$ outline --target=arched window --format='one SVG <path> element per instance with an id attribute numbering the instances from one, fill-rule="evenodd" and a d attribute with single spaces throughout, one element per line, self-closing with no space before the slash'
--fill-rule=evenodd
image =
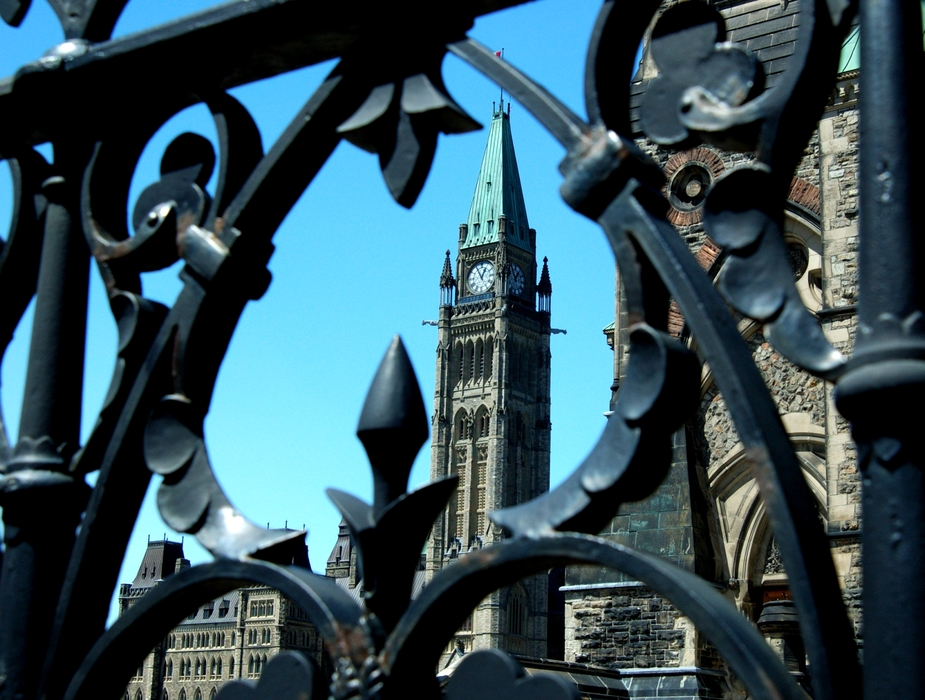
<path id="1" fill-rule="evenodd" d="M 474 376 L 475 363 L 474 348 L 472 341 L 467 341 L 465 348 L 465 372 L 464 381 L 468 382 L 472 380 Z"/>
<path id="2" fill-rule="evenodd" d="M 234 678 L 235 668 L 235 660 L 233 656 L 230 658 L 229 665 L 229 676 L 230 678 Z"/>
<path id="3" fill-rule="evenodd" d="M 173 675 L 173 664 L 172 660 L 167 660 L 166 671 L 165 677 L 168 679 L 171 679 Z"/>
<path id="4" fill-rule="evenodd" d="M 491 378 L 493 370 L 493 340 L 490 336 L 485 343 L 485 372 L 484 376 L 486 380 Z"/>
<path id="5" fill-rule="evenodd" d="M 518 588 L 511 591 L 508 606 L 508 630 L 513 635 L 522 636 L 526 635 L 527 609 L 525 596 L 522 589 Z"/>
<path id="6" fill-rule="evenodd" d="M 455 437 L 457 442 L 471 439 L 471 428 L 469 416 L 466 411 L 463 409 L 457 413 L 455 423 Z"/>
<path id="7" fill-rule="evenodd" d="M 194 695 L 194 700 L 202 700 L 202 695 L 201 691 L 198 687 Z"/>
<path id="8" fill-rule="evenodd" d="M 209 696 L 210 700 L 214 700 L 216 696 L 217 691 L 215 687 L 213 687 L 210 692 Z"/>
<path id="9" fill-rule="evenodd" d="M 222 665 L 223 667 L 222 658 L 218 657 L 216 665 L 216 675 L 220 677 L 222 674 Z"/>
<path id="10" fill-rule="evenodd" d="M 482 339 L 476 341 L 475 350 L 475 358 L 476 358 L 474 370 L 474 377 L 480 381 L 485 380 L 485 368 L 484 345 Z"/>
<path id="11" fill-rule="evenodd" d="M 142 692 L 139 688 L 139 690 L 137 690 L 135 696 L 135 700 L 144 700 L 144 697 Z"/>
<path id="12" fill-rule="evenodd" d="M 178 698 L 178 700 L 187 700 L 187 696 L 186 691 L 185 689 L 181 689 Z"/>
<path id="13" fill-rule="evenodd" d="M 248 675 L 253 676 L 255 672 L 255 660 L 253 655 L 249 655 L 248 662 Z"/>
<path id="14" fill-rule="evenodd" d="M 490 431 L 490 414 L 485 407 L 480 407 L 476 415 L 475 427 L 476 431 L 476 437 L 480 439 L 489 437 Z"/>
<path id="15" fill-rule="evenodd" d="M 458 382 L 462 382 L 464 378 L 464 353 L 462 343 L 457 343 L 453 355 L 453 361 L 455 365 L 455 371 Z"/>

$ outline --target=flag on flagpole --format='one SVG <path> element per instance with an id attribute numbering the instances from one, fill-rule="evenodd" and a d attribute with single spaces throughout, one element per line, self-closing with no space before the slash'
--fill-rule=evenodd
<path id="1" fill-rule="evenodd" d="M 501 102 L 500 103 L 500 108 L 503 113 L 504 97 L 504 92 L 502 87 L 500 93 Z M 503 60 L 503 55 L 504 47 L 501 50 L 494 52 L 495 57 L 499 58 L 499 59 Z"/>

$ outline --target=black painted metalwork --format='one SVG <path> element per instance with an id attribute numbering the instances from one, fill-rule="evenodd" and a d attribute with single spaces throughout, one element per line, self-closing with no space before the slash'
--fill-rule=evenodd
<path id="1" fill-rule="evenodd" d="M 273 660 L 256 689 L 232 682 L 220 697 L 435 697 L 439 691 L 432 671 L 439 652 L 482 596 L 525 575 L 563 564 L 592 563 L 622 570 L 669 598 L 709 638 L 756 699 L 806 697 L 751 624 L 704 581 L 657 558 L 591 537 L 626 502 L 650 494 L 667 470 L 669 435 L 697 405 L 697 358 L 665 333 L 667 300 L 675 298 L 728 404 L 758 479 L 795 596 L 816 699 L 920 697 L 925 691 L 916 671 L 923 655 L 923 464 L 915 445 L 915 400 L 925 381 L 924 285 L 915 277 L 922 252 L 912 206 L 922 148 L 908 95 L 923 66 L 918 5 L 890 0 L 861 0 L 866 79 L 862 115 L 861 297 L 858 348 L 849 362 L 830 346 L 796 295 L 781 233 L 787 184 L 834 82 L 838 49 L 858 4 L 849 0 L 804 0 L 795 52 L 780 82 L 764 91 L 753 57 L 723 43 L 723 18 L 709 6 L 686 2 L 663 13 L 652 34 L 652 52 L 661 69 L 642 105 L 642 125 L 651 139 L 674 147 L 700 140 L 757 154 L 754 162 L 723 175 L 706 198 L 706 228 L 731 256 L 719 290 L 712 285 L 664 217 L 660 169 L 629 140 L 629 94 L 624 84 L 638 46 L 660 3 L 604 1 L 590 47 L 585 86 L 589 122 L 582 119 L 533 81 L 464 35 L 475 17 L 521 0 L 461 0 L 451 5 L 395 1 L 363 7 L 240 0 L 130 38 L 108 40 L 125 0 L 51 0 L 68 40 L 0 85 L 0 154 L 11 166 L 15 188 L 14 222 L 0 253 L 0 348 L 5 349 L 31 298 L 37 305 L 20 434 L 14 445 L 0 430 L 0 493 L 5 529 L 0 598 L 0 699 L 116 697 L 146 652 L 191 608 L 248 581 L 277 587 L 299 604 L 314 622 L 337 668 L 329 680 L 292 655 Z M 331 490 L 357 545 L 366 595 L 363 609 L 297 559 L 302 533 L 263 530 L 235 510 L 213 475 L 202 431 L 220 363 L 244 306 L 265 292 L 274 231 L 342 138 L 377 154 L 389 191 L 405 207 L 414 204 L 435 155 L 437 133 L 459 133 L 475 126 L 449 95 L 438 66 L 448 50 L 486 74 L 526 107 L 565 147 L 563 196 L 574 209 L 602 225 L 620 267 L 632 326 L 630 370 L 615 411 L 591 456 L 553 493 L 492 515 L 512 536 L 441 571 L 418 599 L 410 601 L 412 572 L 428 530 L 456 485 L 452 478 L 406 494 L 408 469 L 427 435 L 426 415 L 410 364 L 398 339 L 391 345 L 370 390 L 358 430 L 376 477 L 374 504 Z M 808 371 L 838 382 L 839 408 L 852 420 L 864 471 L 866 664 L 863 691 L 858 656 L 817 512 L 776 410 L 727 309 L 727 302 L 764 326 L 777 349 Z M 170 577 L 106 631 L 107 607 L 134 520 L 152 474 L 159 475 L 158 506 L 170 527 L 195 535 L 217 560 Z M 88 270 L 92 258 L 107 286 L 121 341 L 110 393 L 85 446 L 78 442 Z M 225 89 L 335 57 L 341 60 L 267 154 L 248 113 Z M 142 192 L 126 229 L 129 179 L 147 141 L 171 115 L 199 101 L 209 106 L 219 135 L 219 154 L 200 136 L 179 136 L 163 154 L 160 180 Z M 526 681 L 508 656 L 472 654 L 446 689 L 449 697 L 564 697 L 575 692 L 562 684 Z M 170 310 L 143 297 L 139 275 L 183 259 L 183 290 Z M 16 26 L 28 10 L 29 0 L 0 0 L 0 17 Z M 32 147 L 52 142 L 55 161 L 47 164 Z M 83 109 L 62 114 L 54 105 L 78 100 Z M 215 193 L 204 191 L 214 167 L 220 172 Z M 111 81 L 132 74 L 116 98 Z M 99 472 L 91 493 L 82 478 Z M 380 559 L 389 539 L 389 573 Z"/>

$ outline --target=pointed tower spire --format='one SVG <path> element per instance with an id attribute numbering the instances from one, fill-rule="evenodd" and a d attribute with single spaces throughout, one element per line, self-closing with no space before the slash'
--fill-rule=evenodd
<path id="1" fill-rule="evenodd" d="M 452 306 L 455 304 L 456 288 L 456 281 L 452 273 L 450 257 L 450 251 L 447 249 L 440 281 L 440 307 Z"/>
<path id="2" fill-rule="evenodd" d="M 549 314 L 551 311 L 551 302 L 552 286 L 548 268 L 548 258 L 544 257 L 540 279 L 537 285 L 538 304 L 537 311 Z"/>
<path id="3" fill-rule="evenodd" d="M 507 242 L 535 255 L 535 240 L 530 231 L 511 132 L 509 112 L 504 112 L 503 104 L 493 112 L 489 135 L 467 221 L 466 237 L 460 249 L 498 242 L 499 218 L 505 216 L 507 227 Z"/>

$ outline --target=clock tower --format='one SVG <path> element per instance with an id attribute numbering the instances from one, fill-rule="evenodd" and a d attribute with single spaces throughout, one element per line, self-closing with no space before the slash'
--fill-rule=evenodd
<path id="1" fill-rule="evenodd" d="M 535 230 L 529 226 L 511 134 L 509 104 L 493 111 L 490 130 L 467 220 L 460 225 L 455 270 L 448 250 L 440 279 L 441 299 L 439 318 L 431 468 L 432 481 L 455 473 L 460 483 L 447 509 L 435 525 L 426 556 L 427 577 L 473 550 L 498 542 L 504 534 L 487 519 L 490 512 L 530 499 L 548 490 L 550 459 L 550 304 L 552 290 L 546 259 L 538 276 Z M 546 656 L 547 577 L 534 577 L 487 597 L 459 632 L 454 645 L 459 653 L 479 648 L 499 647 L 515 653 L 541 657 Z"/>

